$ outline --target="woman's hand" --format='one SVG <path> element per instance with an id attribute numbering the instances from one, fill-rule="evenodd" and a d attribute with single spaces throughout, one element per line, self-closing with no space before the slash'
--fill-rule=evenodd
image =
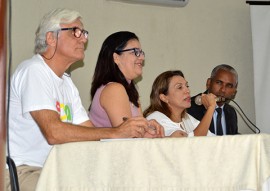
<path id="1" fill-rule="evenodd" d="M 171 137 L 187 137 L 188 136 L 186 132 L 179 130 L 176 131 L 169 136 Z"/>
<path id="2" fill-rule="evenodd" d="M 208 94 L 203 94 L 201 95 L 201 99 L 202 103 L 207 110 L 209 107 L 214 107 L 215 109 L 216 105 L 216 96 L 214 94 L 210 93 Z"/>

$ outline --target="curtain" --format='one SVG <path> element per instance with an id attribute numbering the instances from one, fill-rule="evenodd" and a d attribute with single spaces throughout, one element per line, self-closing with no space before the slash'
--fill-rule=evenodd
<path id="1" fill-rule="evenodd" d="M 252 32 L 253 54 L 254 76 L 254 89 L 255 103 L 256 121 L 256 125 L 261 131 L 261 133 L 270 133 L 270 113 L 268 109 L 270 106 L 270 6 L 264 5 L 250 5 L 251 21 Z"/>

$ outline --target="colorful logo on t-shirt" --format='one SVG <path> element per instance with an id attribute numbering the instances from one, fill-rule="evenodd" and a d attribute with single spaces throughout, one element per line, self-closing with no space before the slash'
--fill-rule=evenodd
<path id="1" fill-rule="evenodd" d="M 61 121 L 66 122 L 72 122 L 72 112 L 71 107 L 67 104 L 60 103 L 58 100 L 56 103 L 56 108 L 58 112 L 60 115 L 60 117 Z"/>

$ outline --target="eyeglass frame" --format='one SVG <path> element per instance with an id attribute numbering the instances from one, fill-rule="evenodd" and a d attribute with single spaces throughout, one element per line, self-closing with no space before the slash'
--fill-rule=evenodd
<path id="1" fill-rule="evenodd" d="M 75 33 L 73 33 L 74 37 L 79 38 L 80 38 L 82 34 L 83 34 L 86 39 L 88 39 L 89 32 L 87 30 L 81 29 L 77 27 L 72 27 L 68 28 L 61 28 L 57 31 L 64 31 L 71 30 Z M 75 32 L 76 30 L 80 31 L 79 37 L 78 35 L 76 36 L 77 33 Z"/>
<path id="2" fill-rule="evenodd" d="M 119 54 L 120 53 L 128 51 L 133 51 L 135 56 L 138 57 L 140 57 L 142 54 L 145 58 L 145 52 L 142 50 L 138 48 L 132 48 L 128 49 L 120 50 L 115 50 L 115 53 Z"/>

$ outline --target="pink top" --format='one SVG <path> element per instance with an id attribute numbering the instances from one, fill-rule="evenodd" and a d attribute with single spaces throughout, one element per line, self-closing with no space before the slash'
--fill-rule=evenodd
<path id="1" fill-rule="evenodd" d="M 100 104 L 100 97 L 101 93 L 105 86 L 104 85 L 100 87 L 99 87 L 96 92 L 93 99 L 90 110 L 88 114 L 89 117 L 91 121 L 94 125 L 96 127 L 112 127 L 111 121 L 110 120 L 106 112 Z M 139 109 L 130 102 L 130 107 L 132 115 L 132 117 L 136 117 L 139 116 Z"/>

